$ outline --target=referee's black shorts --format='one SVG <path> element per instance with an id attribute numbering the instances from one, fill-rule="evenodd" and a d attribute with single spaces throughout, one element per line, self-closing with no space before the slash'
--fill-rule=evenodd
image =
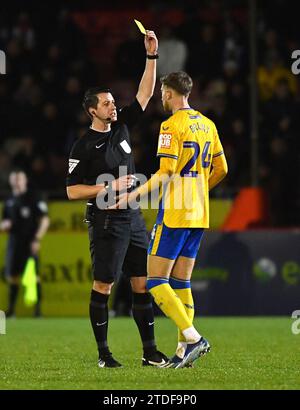
<path id="1" fill-rule="evenodd" d="M 136 210 L 129 215 L 120 213 L 113 215 L 111 213 L 103 211 L 89 216 L 88 229 L 89 233 L 91 260 L 92 258 L 92 271 L 94 280 L 112 284 L 121 272 L 130 277 L 147 277 L 147 250 L 149 240 L 144 221 L 140 210 Z"/>
<path id="2" fill-rule="evenodd" d="M 15 277 L 19 276 L 23 273 L 28 259 L 31 255 L 30 244 L 32 239 L 28 238 L 20 237 L 16 235 L 10 235 L 8 239 L 6 254 L 5 267 L 5 277 Z"/>

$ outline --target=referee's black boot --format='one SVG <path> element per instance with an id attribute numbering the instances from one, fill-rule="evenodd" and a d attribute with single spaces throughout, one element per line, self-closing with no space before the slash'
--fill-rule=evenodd
<path id="1" fill-rule="evenodd" d="M 142 365 L 145 366 L 152 366 L 159 367 L 165 364 L 169 361 L 169 358 L 161 352 L 157 350 L 157 351 L 150 355 L 144 355 L 144 357 L 142 359 Z"/>
<path id="2" fill-rule="evenodd" d="M 98 362 L 98 366 L 101 368 L 116 368 L 123 367 L 121 364 L 112 357 L 112 354 L 109 354 L 99 358 Z"/>

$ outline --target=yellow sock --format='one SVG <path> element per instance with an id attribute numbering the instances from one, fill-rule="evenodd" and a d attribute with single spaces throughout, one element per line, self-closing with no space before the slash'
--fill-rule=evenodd
<path id="1" fill-rule="evenodd" d="M 191 322 L 193 322 L 194 316 L 194 303 L 190 285 L 190 280 L 186 280 L 178 279 L 170 276 L 169 283 L 170 285 L 180 299 L 182 303 L 185 308 L 186 313 L 189 318 Z M 186 340 L 180 329 L 178 327 L 178 347 L 184 346 Z"/>
<path id="2" fill-rule="evenodd" d="M 181 331 L 186 329 L 192 327 L 192 322 L 189 318 L 183 305 L 181 301 L 174 291 L 168 283 L 159 283 L 159 280 L 156 282 L 160 284 L 155 285 L 156 280 L 150 278 L 147 283 L 152 282 L 152 287 L 148 286 L 148 288 L 154 299 L 156 303 L 166 316 L 170 317 Z"/>
<path id="3" fill-rule="evenodd" d="M 194 311 L 194 303 L 191 288 L 186 288 L 184 289 L 174 289 L 175 292 L 181 301 L 185 309 L 187 315 L 191 322 L 192 324 L 193 322 L 195 309 Z M 186 340 L 179 328 L 178 329 L 178 342 L 185 342 Z"/>

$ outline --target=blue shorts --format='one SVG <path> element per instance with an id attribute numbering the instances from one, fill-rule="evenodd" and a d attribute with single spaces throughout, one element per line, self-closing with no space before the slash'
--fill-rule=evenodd
<path id="1" fill-rule="evenodd" d="M 180 256 L 191 258 L 195 258 L 199 249 L 202 238 L 204 232 L 204 228 L 170 228 L 163 224 L 155 224 L 151 234 L 151 238 L 148 249 L 148 254 L 167 258 L 172 260 L 176 259 Z"/>

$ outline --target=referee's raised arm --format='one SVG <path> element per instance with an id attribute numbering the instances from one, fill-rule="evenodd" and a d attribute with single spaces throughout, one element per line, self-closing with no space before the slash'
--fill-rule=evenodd
<path id="1" fill-rule="evenodd" d="M 146 55 L 146 64 L 145 68 L 139 87 L 136 97 L 139 103 L 143 110 L 145 110 L 147 106 L 149 101 L 153 94 L 156 80 L 156 61 L 158 57 L 158 41 L 154 32 L 147 30 L 144 43 L 145 43 Z"/>

